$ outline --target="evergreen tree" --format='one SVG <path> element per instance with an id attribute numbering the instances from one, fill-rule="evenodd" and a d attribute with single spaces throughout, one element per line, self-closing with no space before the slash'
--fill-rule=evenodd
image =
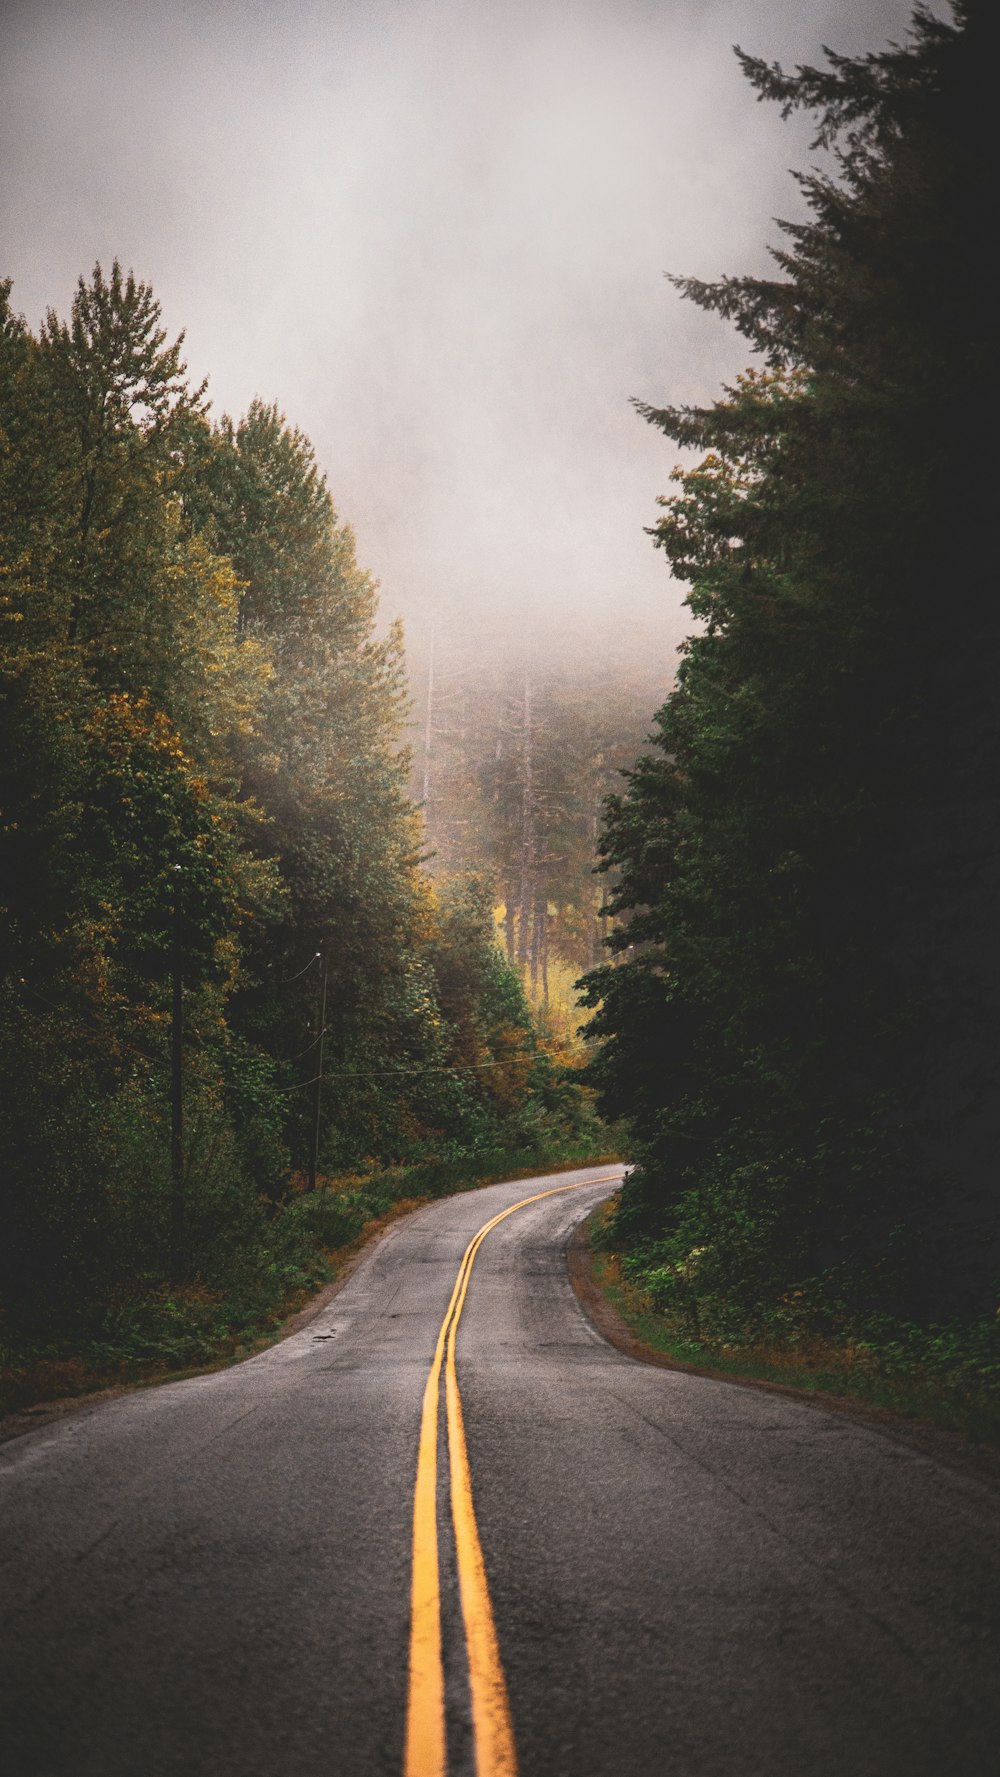
<path id="1" fill-rule="evenodd" d="M 832 151 L 835 169 L 802 178 L 808 220 L 787 225 L 774 279 L 678 280 L 685 294 L 734 321 L 765 360 L 708 409 L 640 409 L 673 439 L 705 453 L 696 469 L 678 472 L 653 537 L 691 588 L 689 604 L 703 626 L 687 645 L 677 688 L 657 717 L 656 745 L 610 808 L 604 855 L 620 872 L 612 947 L 628 958 L 589 977 L 594 1032 L 609 1039 L 596 1068 L 608 1110 L 633 1117 L 643 1161 L 621 1212 L 635 1239 L 657 1240 L 680 1279 L 689 1250 L 699 1249 L 699 1291 L 740 1318 L 807 1278 L 823 1300 L 880 1300 L 912 1314 L 983 1305 L 997 1266 L 998 1202 L 989 1158 L 999 1133 L 994 1072 L 999 1017 L 996 913 L 997 617 L 979 568 L 986 540 L 980 384 L 991 335 L 983 221 L 991 197 L 982 12 L 960 5 L 951 24 L 918 10 L 907 45 L 790 74 L 741 58 L 761 96 L 818 113 L 817 147 Z"/>
<path id="2" fill-rule="evenodd" d="M 0 678 L 0 845 L 4 891 L 0 976 L 4 1008 L 2 1067 L 6 1080 L 3 1169 L 10 1224 L 4 1282 L 8 1303 L 27 1294 L 43 1314 L 71 1301 L 87 1313 L 95 1290 L 116 1288 L 117 1268 L 163 1261 L 166 1141 L 152 1133 L 165 1125 L 171 944 L 183 952 L 190 1105 L 219 1087 L 219 1073 L 209 1054 L 234 977 L 234 943 L 242 912 L 272 890 L 242 841 L 247 815 L 233 800 L 223 736 L 247 721 L 260 664 L 235 642 L 236 581 L 231 566 L 185 533 L 178 501 L 174 422 L 198 414 L 201 395 L 187 390 L 178 345 L 166 349 L 152 292 L 115 267 L 109 283 L 99 269 L 78 287 L 70 326 L 51 316 L 37 341 L 11 312 L 6 287 L 0 352 L 3 435 L 0 456 L 0 541 L 6 634 Z M 108 1246 L 126 1150 L 143 1148 L 142 1126 L 153 1136 L 123 1193 L 138 1202 L 151 1152 L 159 1184 L 131 1253 Z"/>
<path id="3" fill-rule="evenodd" d="M 384 1152 L 401 1138 L 377 1077 L 397 1016 L 406 1028 L 395 1031 L 400 1050 L 409 1051 L 421 989 L 412 981 L 422 898 L 416 867 L 419 843 L 415 814 L 406 797 L 407 759 L 399 748 L 405 708 L 399 631 L 380 641 L 374 633 L 378 589 L 356 562 L 353 534 L 340 523 L 308 441 L 273 407 L 256 401 L 238 426 L 224 419 L 213 438 L 207 471 L 193 501 L 207 536 L 232 559 L 242 589 L 238 631 L 268 662 L 256 726 L 237 749 L 243 787 L 266 817 L 258 842 L 279 870 L 285 891 L 284 918 L 248 935 L 247 972 L 239 1016 L 272 1054 L 301 1058 L 300 1078 L 310 1079 L 318 1050 L 313 973 L 291 982 L 311 953 L 323 955 L 328 975 L 325 1057 L 333 1082 L 325 1098 L 324 1142 L 336 1140 L 338 1130 L 350 1146 L 365 1128 L 368 1152 Z M 304 1092 L 292 1098 L 290 1134 L 301 1165 L 311 1136 L 310 1095 Z M 369 1091 L 340 1090 L 337 1075 L 371 1071 Z"/>
<path id="4" fill-rule="evenodd" d="M 92 1333 L 169 1279 L 243 1288 L 275 1303 L 314 1274 L 297 1266 L 282 1207 L 297 1174 L 382 1162 L 540 1148 L 578 1124 L 582 1103 L 537 1044 L 521 985 L 499 958 L 489 908 L 473 884 L 439 897 L 419 871 L 419 818 L 407 796 L 401 634 L 375 635 L 377 592 L 336 512 L 308 441 L 273 407 L 256 401 L 242 421 L 213 426 L 150 289 L 116 266 L 79 283 L 67 323 L 51 314 L 35 338 L 0 289 L 0 940 L 0 1168 L 5 1221 L 0 1249 L 0 1310 L 18 1336 L 70 1327 Z M 344 1216 L 318 1205 L 317 1227 L 343 1228 Z"/>

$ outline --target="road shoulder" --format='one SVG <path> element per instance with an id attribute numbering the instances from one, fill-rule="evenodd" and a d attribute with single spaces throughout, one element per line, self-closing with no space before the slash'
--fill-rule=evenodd
<path id="1" fill-rule="evenodd" d="M 569 1278 L 580 1307 L 596 1331 L 619 1352 L 637 1362 L 790 1398 L 815 1410 L 845 1416 L 1000 1492 L 1000 1450 L 972 1443 L 959 1434 L 856 1399 L 770 1380 L 735 1376 L 718 1369 L 683 1361 L 642 1341 L 597 1280 L 588 1216 L 575 1227 L 566 1248 Z"/>
<path id="2" fill-rule="evenodd" d="M 343 1288 L 360 1264 L 401 1218 L 392 1217 L 368 1231 L 347 1253 L 336 1275 L 301 1307 L 270 1331 L 260 1335 L 232 1354 L 184 1370 L 165 1370 L 161 1373 L 118 1383 L 92 1392 L 48 1400 L 0 1416 L 0 1446 L 78 1413 L 83 1413 L 138 1390 L 153 1388 L 224 1370 L 253 1357 L 303 1330 L 321 1313 Z"/>

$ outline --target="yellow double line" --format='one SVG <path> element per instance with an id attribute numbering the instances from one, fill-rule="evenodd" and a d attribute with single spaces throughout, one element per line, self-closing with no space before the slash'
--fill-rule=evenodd
<path id="1" fill-rule="evenodd" d="M 517 1777 L 517 1758 L 508 1698 L 473 1503 L 471 1477 L 455 1360 L 456 1338 L 474 1260 L 484 1239 L 498 1224 L 521 1208 L 555 1194 L 620 1179 L 619 1173 L 538 1192 L 505 1209 L 481 1227 L 467 1246 L 439 1333 L 423 1399 L 413 1517 L 410 1657 L 404 1777 L 446 1777 L 447 1761 L 436 1501 L 440 1374 L 444 1363 L 446 1379 L 446 1414 L 451 1505 L 461 1606 L 466 1642 L 477 1777 Z"/>

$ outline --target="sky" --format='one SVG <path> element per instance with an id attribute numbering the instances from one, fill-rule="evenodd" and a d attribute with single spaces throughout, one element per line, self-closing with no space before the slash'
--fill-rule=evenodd
<path id="1" fill-rule="evenodd" d="M 573 656 L 669 663 L 691 619 L 647 533 L 678 452 L 629 405 L 710 401 L 747 362 L 747 346 L 728 326 L 683 301 L 663 275 L 763 271 L 776 217 L 801 213 L 789 168 L 810 165 L 807 124 L 756 102 L 731 46 L 790 65 L 820 60 L 822 44 L 853 54 L 906 36 L 910 0 L 321 0 L 0 0 L 0 276 L 14 277 L 14 303 L 36 327 L 48 306 L 66 314 L 78 275 L 116 258 L 154 286 L 172 336 L 183 328 L 193 378 L 208 376 L 214 412 L 242 413 L 255 395 L 274 401 L 312 440 L 341 517 L 355 528 L 360 560 L 379 577 L 384 619 L 402 616 L 418 656 L 436 611 L 440 633 L 479 637 L 483 648 L 534 645 Z"/>

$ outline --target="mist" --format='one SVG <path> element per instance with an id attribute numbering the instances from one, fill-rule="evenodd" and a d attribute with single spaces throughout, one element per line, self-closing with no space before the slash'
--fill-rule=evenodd
<path id="1" fill-rule="evenodd" d="M 492 6 L 468 0 L 344 0 L 339 6 L 294 0 L 277 11 L 250 1 L 76 0 L 71 4 L 9 4 L 0 27 L 3 273 L 14 277 L 14 301 L 35 327 L 48 305 L 65 314 L 78 275 L 115 257 L 153 285 L 172 334 L 184 327 L 192 376 L 209 376 L 214 412 L 241 413 L 256 394 L 273 401 L 312 439 L 341 515 L 356 531 L 360 558 L 381 580 L 383 620 L 401 616 L 418 656 L 431 624 L 486 649 L 541 644 L 561 657 L 669 664 L 691 620 L 647 534 L 676 453 L 628 404 L 706 401 L 745 364 L 746 347 L 727 327 L 683 302 L 663 276 L 761 270 L 776 217 L 801 207 L 788 167 L 809 165 L 808 125 L 755 102 L 731 46 L 790 64 L 818 59 L 823 44 L 852 53 L 906 34 L 909 0 L 617 0 Z"/>

